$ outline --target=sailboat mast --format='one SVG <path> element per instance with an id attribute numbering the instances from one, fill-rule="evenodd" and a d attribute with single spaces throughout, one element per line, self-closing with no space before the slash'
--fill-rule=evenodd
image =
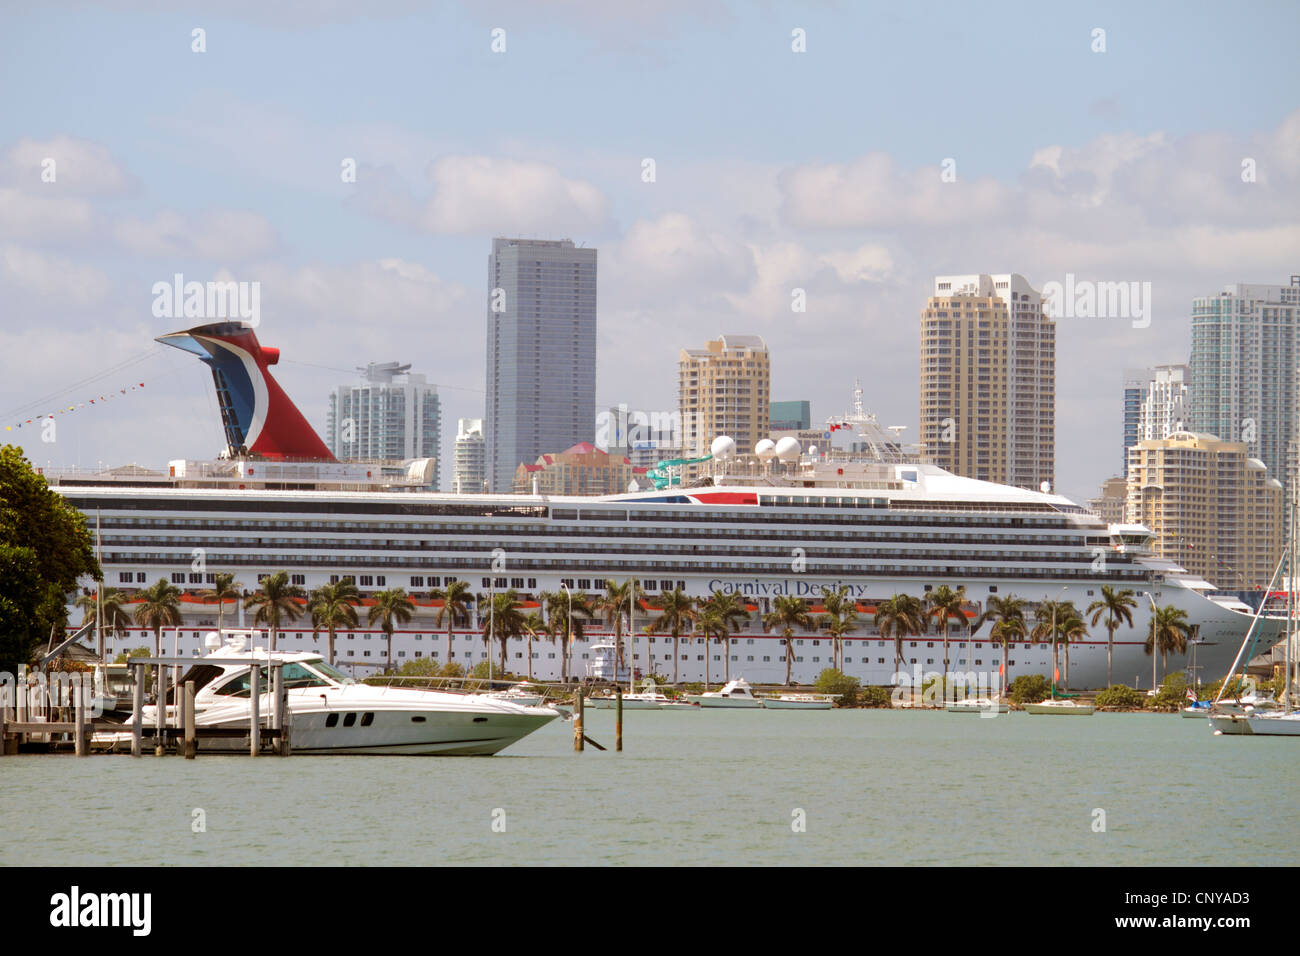
<path id="1" fill-rule="evenodd" d="M 96 647 L 96 652 L 102 664 L 105 653 L 105 646 L 103 624 L 103 579 L 101 522 L 100 509 L 96 508 L 96 561 L 99 566 L 100 574 L 97 584 L 96 617 L 96 630 L 97 634 Z"/>

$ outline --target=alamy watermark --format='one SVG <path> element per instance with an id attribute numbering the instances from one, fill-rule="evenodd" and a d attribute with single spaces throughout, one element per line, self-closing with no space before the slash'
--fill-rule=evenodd
<path id="1" fill-rule="evenodd" d="M 1132 320 L 1132 328 L 1147 328 L 1151 324 L 1152 294 L 1150 281 L 1108 281 L 1076 280 L 1074 273 L 1067 273 L 1064 283 L 1053 281 L 1044 284 L 1042 292 L 1047 312 L 1053 319 L 1070 318 L 1122 318 Z"/>
<path id="2" fill-rule="evenodd" d="M 151 289 L 153 295 L 152 314 L 158 318 L 241 319 L 255 329 L 260 323 L 260 281 L 185 281 L 183 274 L 175 273 L 171 282 L 161 281 L 154 283 Z"/>

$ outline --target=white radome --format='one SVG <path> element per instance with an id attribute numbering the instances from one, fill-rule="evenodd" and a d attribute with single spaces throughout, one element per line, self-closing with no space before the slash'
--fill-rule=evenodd
<path id="1" fill-rule="evenodd" d="M 755 446 L 754 451 L 755 455 L 761 460 L 766 461 L 774 457 L 776 453 L 776 443 L 769 438 L 758 441 Z"/>
<path id="2" fill-rule="evenodd" d="M 736 443 L 734 439 L 726 435 L 716 437 L 712 442 L 710 448 L 711 454 L 715 459 L 724 460 L 733 456 L 736 450 Z"/>
<path id="3" fill-rule="evenodd" d="M 800 453 L 800 446 L 797 439 L 790 436 L 785 436 L 776 443 L 775 451 L 777 456 L 780 460 L 788 462 L 798 460 Z"/>

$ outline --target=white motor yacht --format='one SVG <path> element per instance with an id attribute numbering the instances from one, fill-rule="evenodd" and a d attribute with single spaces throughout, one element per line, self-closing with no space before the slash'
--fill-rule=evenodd
<path id="1" fill-rule="evenodd" d="M 1092 703 L 1084 703 L 1068 699 L 1051 699 L 1041 701 L 1037 703 L 1025 703 L 1024 708 L 1027 713 L 1043 715 L 1047 714 L 1066 715 L 1093 715 L 1095 708 Z"/>
<path id="2" fill-rule="evenodd" d="M 765 709 L 815 710 L 831 710 L 838 695 L 810 694 L 782 694 L 762 698 L 762 704 Z"/>
<path id="3" fill-rule="evenodd" d="M 950 713 L 965 713 L 1004 714 L 1009 712 L 1009 705 L 998 698 L 967 698 L 949 702 L 944 709 Z"/>
<path id="4" fill-rule="evenodd" d="M 542 704 L 544 699 L 544 694 L 540 692 L 536 685 L 523 681 L 512 686 L 505 690 L 488 692 L 483 695 L 490 698 L 508 701 L 525 706 L 536 706 Z"/>
<path id="5" fill-rule="evenodd" d="M 763 706 L 763 701 L 754 695 L 751 686 L 742 678 L 738 678 L 724 685 L 720 691 L 708 692 L 696 695 L 686 695 L 689 702 L 708 708 L 759 708 Z"/>
<path id="6" fill-rule="evenodd" d="M 195 721 L 198 728 L 246 729 L 249 724 L 252 665 L 227 659 L 281 660 L 291 746 L 293 754 L 460 755 L 488 755 L 496 753 L 561 715 L 554 708 L 523 705 L 500 697 L 369 685 L 357 682 L 325 662 L 319 654 L 272 652 L 259 648 L 247 649 L 242 634 L 221 643 L 216 634 L 208 635 L 209 654 L 196 660 L 180 681 L 195 683 Z M 247 737 L 200 738 L 201 751 L 247 751 Z M 96 747 L 130 743 L 131 733 L 95 734 Z M 259 692 L 259 714 L 271 713 L 271 694 Z M 154 727 L 157 709 L 147 705 L 142 712 L 143 724 Z M 269 665 L 259 667 L 259 689 L 270 687 Z M 168 723 L 176 723 L 175 704 L 168 705 Z"/>

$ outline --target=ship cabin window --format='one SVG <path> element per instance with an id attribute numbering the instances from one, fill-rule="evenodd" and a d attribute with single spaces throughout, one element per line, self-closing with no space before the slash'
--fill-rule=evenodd
<path id="1" fill-rule="evenodd" d="M 291 584 L 300 586 L 305 585 L 305 574 L 291 574 Z"/>
<path id="2" fill-rule="evenodd" d="M 669 591 L 673 590 L 673 581 L 660 581 L 660 589 L 665 591 Z"/>
<path id="3" fill-rule="evenodd" d="M 410 587 L 424 588 L 424 576 L 410 576 Z"/>
<path id="4" fill-rule="evenodd" d="M 989 590 L 988 588 L 990 594 L 997 593 L 997 586 L 989 586 Z"/>
<path id="5" fill-rule="evenodd" d="M 369 726 L 373 724 L 374 718 L 374 712 L 367 712 L 362 715 L 361 726 Z"/>
<path id="6" fill-rule="evenodd" d="M 330 728 L 337 726 L 339 719 L 339 713 L 329 713 L 326 719 L 325 726 Z"/>
<path id="7" fill-rule="evenodd" d="M 119 583 L 130 583 L 134 582 L 134 572 L 119 572 Z"/>
<path id="8" fill-rule="evenodd" d="M 380 575 L 375 577 L 376 585 L 382 587 L 386 586 L 386 576 Z"/>
<path id="9" fill-rule="evenodd" d="M 491 588 L 491 579 L 485 576 L 482 580 L 482 587 L 487 588 Z"/>
<path id="10" fill-rule="evenodd" d="M 506 577 L 499 577 L 495 579 L 495 588 L 505 588 L 508 586 Z"/>
<path id="11" fill-rule="evenodd" d="M 183 573 L 172 573 L 171 578 L 171 582 L 174 584 L 186 584 L 186 575 Z"/>
<path id="12" fill-rule="evenodd" d="M 343 723 L 344 727 L 351 727 L 355 725 L 357 716 L 356 713 L 348 713 L 344 716 Z"/>
<path id="13" fill-rule="evenodd" d="M 643 591 L 652 591 L 657 590 L 658 586 L 656 581 L 652 580 L 642 580 L 641 585 Z"/>

